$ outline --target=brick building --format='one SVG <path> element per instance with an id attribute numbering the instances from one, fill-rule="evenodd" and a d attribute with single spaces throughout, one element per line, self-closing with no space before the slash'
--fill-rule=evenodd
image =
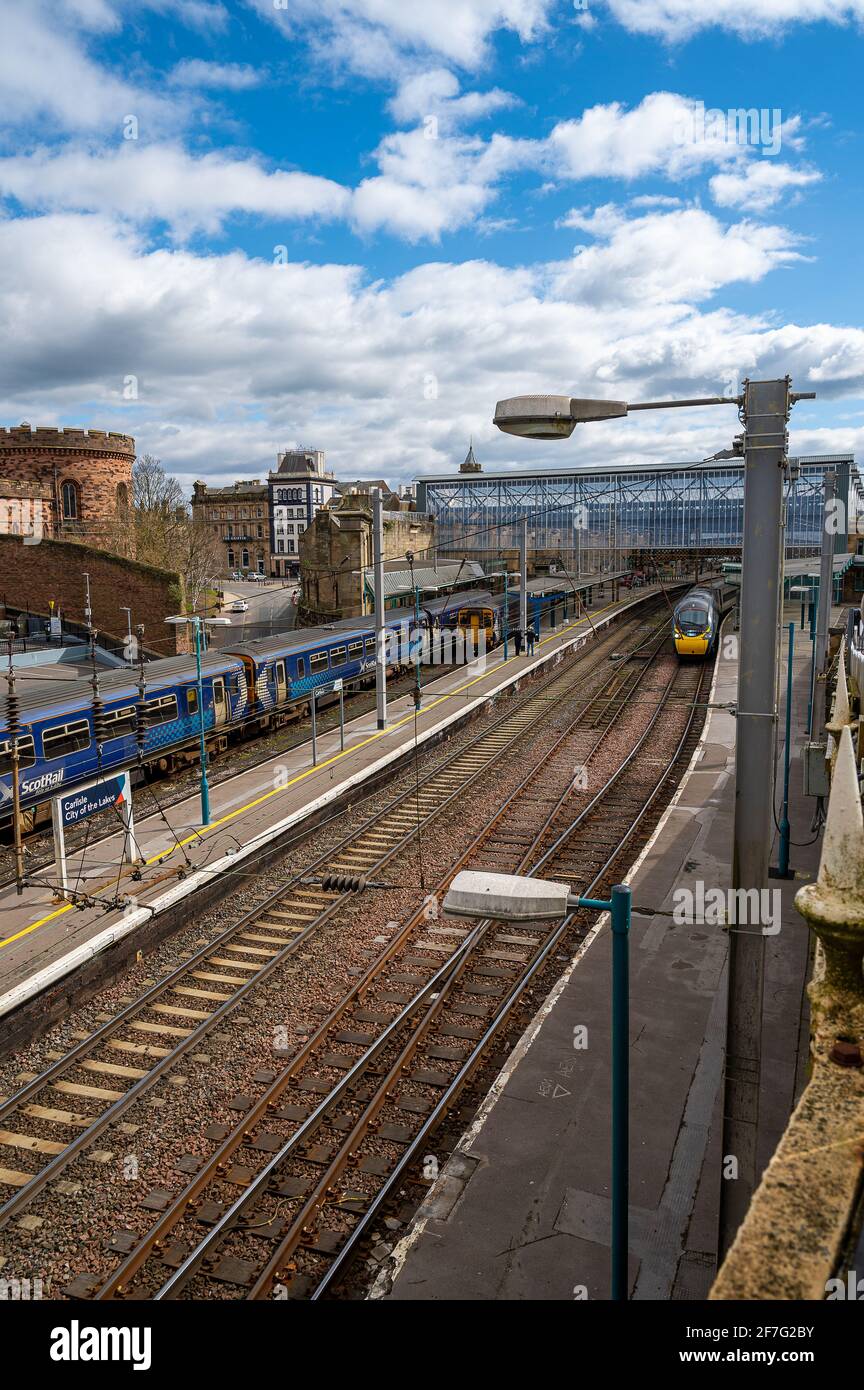
<path id="1" fill-rule="evenodd" d="M 210 487 L 202 481 L 196 481 L 193 486 L 192 508 L 194 520 L 207 524 L 212 529 L 219 545 L 224 575 L 234 572 L 265 574 L 269 572 L 270 541 L 269 488 L 267 483 L 254 479 L 218 488 Z"/>
<path id="2" fill-rule="evenodd" d="M 129 554 L 133 548 L 131 521 L 132 468 L 135 456 L 135 439 L 125 435 L 95 430 L 32 427 L 27 424 L 0 430 L 0 534 L 32 534 L 35 526 L 45 538 L 76 541 Z"/>
<path id="3" fill-rule="evenodd" d="M 309 622 L 361 615 L 365 612 L 364 577 L 372 568 L 372 501 L 368 492 L 346 492 L 336 501 L 321 510 L 300 540 L 301 620 Z M 404 564 L 407 550 L 414 552 L 420 563 L 426 563 L 435 545 L 436 525 L 433 519 L 405 508 L 393 493 L 388 504 L 384 504 L 384 560 Z"/>

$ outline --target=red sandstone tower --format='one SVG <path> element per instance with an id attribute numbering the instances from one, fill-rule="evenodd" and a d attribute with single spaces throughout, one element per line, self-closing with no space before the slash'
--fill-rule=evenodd
<path id="1" fill-rule="evenodd" d="M 79 541 L 102 548 L 133 554 L 132 528 L 127 524 L 130 512 L 135 441 L 131 436 L 95 430 L 34 428 L 26 424 L 0 431 L 0 497 L 32 492 L 33 504 L 41 507 L 44 537 Z"/>

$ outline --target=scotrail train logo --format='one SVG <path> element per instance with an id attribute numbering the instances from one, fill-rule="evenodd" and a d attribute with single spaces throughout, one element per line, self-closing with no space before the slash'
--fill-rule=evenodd
<path id="1" fill-rule="evenodd" d="M 128 1327 L 104 1327 L 82 1326 L 77 1320 L 73 1320 L 69 1327 L 55 1327 L 51 1333 L 50 1358 L 55 1361 L 116 1361 L 131 1362 L 135 1371 L 148 1370 L 151 1365 L 151 1346 L 152 1332 L 150 1328 Z"/>
<path id="2" fill-rule="evenodd" d="M 63 769 L 50 772 L 47 772 L 36 778 L 22 781 L 20 789 L 23 795 L 28 795 L 52 789 L 60 785 L 64 779 Z"/>

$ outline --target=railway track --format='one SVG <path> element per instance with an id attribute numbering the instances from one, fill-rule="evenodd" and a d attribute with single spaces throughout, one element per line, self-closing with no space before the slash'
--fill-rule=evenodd
<path id="1" fill-rule="evenodd" d="M 417 912 L 388 951 L 280 1076 L 252 1103 L 244 1117 L 108 1280 L 70 1289 L 72 1295 L 104 1298 L 320 1298 L 338 1281 L 356 1249 L 441 1120 L 454 1105 L 530 987 L 539 981 L 559 948 L 584 938 L 593 914 L 577 913 L 558 926 L 507 928 L 489 920 L 470 930 L 429 919 Z M 576 892 L 599 895 L 695 741 L 695 707 L 705 674 L 677 669 L 665 679 L 654 710 L 634 746 L 585 805 L 572 814 L 564 809 L 582 788 L 565 792 L 545 816 L 513 868 L 568 878 Z M 461 866 L 485 863 L 484 849 L 497 853 L 496 832 L 504 819 L 527 803 L 549 804 L 535 769 L 439 887 L 439 894 Z M 594 856 L 573 873 L 574 836 L 580 844 L 590 830 Z M 585 709 L 597 717 L 608 700 L 601 697 Z M 614 724 L 613 718 L 595 741 L 598 748 Z M 571 815 L 566 831 L 560 831 L 561 815 Z M 651 741 L 650 767 L 641 756 Z M 631 693 L 641 682 L 627 680 Z"/>
<path id="2" fill-rule="evenodd" d="M 572 683 L 573 661 L 565 661 L 488 728 L 370 818 L 361 827 L 274 894 L 61 1057 L 0 1106 L 0 1226 L 24 1212 L 76 1157 L 88 1149 L 185 1056 L 239 1008 L 288 958 L 302 951 L 314 933 L 330 922 L 340 906 L 363 889 L 363 883 L 406 850 L 419 834 L 529 732 L 551 703 L 564 697 Z M 574 723 L 613 716 L 633 673 L 615 671 L 589 698 Z M 587 682 L 601 674 L 608 650 L 623 641 L 621 630 L 604 639 L 587 672 L 579 661 L 580 680 Z M 657 632 L 650 628 L 638 647 L 658 646 Z"/>
<path id="3" fill-rule="evenodd" d="M 208 779 L 212 789 L 242 772 L 251 771 L 311 741 L 311 719 L 305 715 L 291 724 L 289 729 L 251 735 L 248 741 L 233 745 L 224 753 L 208 756 Z M 149 796 L 154 814 L 165 812 L 198 793 L 200 775 L 196 741 L 192 751 L 194 760 L 188 767 L 146 779 L 136 790 L 137 798 Z M 117 832 L 116 812 L 106 810 L 83 825 L 66 830 L 67 851 L 72 852 L 86 844 L 92 852 Z M 26 874 L 35 877 L 44 868 L 54 869 L 53 833 L 49 824 L 24 832 Z M 375 689 L 347 693 L 345 699 L 345 722 L 375 709 Z M 11 831 L 7 827 L 0 842 L 0 891 L 15 884 Z M 338 702 L 318 707 L 317 724 L 319 737 L 339 727 Z M 413 670 L 388 679 L 388 694 L 392 700 L 409 693 L 415 688 L 416 674 Z M 427 671 L 421 680 L 424 686 L 446 674 L 452 667 L 437 667 Z M 169 779 L 173 790 L 166 796 L 157 795 L 157 789 Z M 99 838 L 99 826 L 108 827 L 107 835 Z"/>
<path id="4" fill-rule="evenodd" d="M 67 1286 L 69 1297 L 321 1297 L 338 1281 L 356 1249 L 441 1120 L 455 1105 L 532 988 L 551 970 L 557 949 L 582 938 L 592 918 L 580 913 L 555 928 L 509 930 L 489 921 L 470 931 L 429 918 L 428 907 L 414 914 L 398 937 L 280 1075 L 271 1077 L 258 1099 L 238 1095 L 233 1106 L 243 1117 L 230 1133 L 212 1125 L 213 1153 L 184 1169 L 194 1175 L 175 1197 L 164 1196 L 164 1211 L 106 1281 L 86 1275 Z M 549 776 L 533 768 L 440 886 L 438 892 L 466 862 L 500 865 L 502 826 L 517 813 L 521 833 L 527 809 L 534 808 L 528 844 L 506 843 L 511 867 L 569 877 L 578 891 L 599 894 L 625 849 L 631 851 L 641 826 L 694 740 L 694 714 L 704 672 L 682 667 L 664 671 L 660 644 L 642 643 L 644 659 L 619 670 L 585 703 L 552 748 L 548 765 L 557 767 L 556 795 L 549 797 Z M 637 691 L 644 722 L 637 740 L 593 795 L 565 769 L 576 753 L 595 759 Z M 576 831 L 596 833 L 606 825 L 589 867 L 581 866 L 581 879 L 565 869 Z M 661 678 L 653 711 L 645 698 L 645 682 L 656 669 Z M 651 770 L 641 755 L 651 741 Z"/>

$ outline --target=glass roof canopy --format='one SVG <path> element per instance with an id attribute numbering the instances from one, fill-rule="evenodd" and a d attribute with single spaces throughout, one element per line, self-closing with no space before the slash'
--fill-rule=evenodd
<path id="1" fill-rule="evenodd" d="M 528 549 L 580 556 L 590 563 L 592 553 L 641 550 L 733 550 L 741 545 L 743 521 L 743 460 L 733 457 L 686 465 L 599 469 L 574 468 L 525 473 L 509 472 L 431 477 L 419 480 L 417 506 L 437 517 L 439 549 L 466 551 L 497 551 L 518 546 L 521 519 L 528 518 Z M 851 454 L 798 456 L 799 475 L 789 494 L 786 549 L 788 555 L 804 555 L 819 549 L 822 529 L 823 476 L 829 466 L 839 471 L 837 495 L 845 501 L 852 520 L 864 507 L 864 499 Z M 838 549 L 846 550 L 846 533 L 838 533 Z"/>

